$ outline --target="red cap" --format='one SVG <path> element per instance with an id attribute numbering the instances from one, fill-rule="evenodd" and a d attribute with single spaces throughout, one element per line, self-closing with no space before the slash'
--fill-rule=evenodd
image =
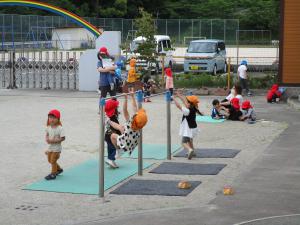
<path id="1" fill-rule="evenodd" d="M 165 72 L 166 76 L 171 77 L 172 77 L 172 72 L 171 67 L 170 69 L 169 67 L 165 69 Z"/>
<path id="2" fill-rule="evenodd" d="M 106 47 L 101 47 L 99 50 L 99 52 L 105 54 L 105 55 L 109 55 L 108 51 Z"/>
<path id="3" fill-rule="evenodd" d="M 119 101 L 118 101 L 114 99 L 108 99 L 110 100 L 106 101 L 105 108 L 105 112 L 108 117 L 112 117 L 115 113 L 116 110 L 119 105 Z"/>
<path id="4" fill-rule="evenodd" d="M 55 109 L 51 110 L 48 114 L 48 116 L 51 115 L 57 118 L 58 119 L 60 119 L 60 111 L 59 111 Z"/>
<path id="5" fill-rule="evenodd" d="M 249 100 L 247 100 L 243 102 L 242 105 L 242 109 L 246 110 L 250 108 L 253 108 Z"/>
<path id="6" fill-rule="evenodd" d="M 231 103 L 234 108 L 234 109 L 239 110 L 240 109 L 239 100 L 238 98 L 233 98 L 231 101 Z"/>

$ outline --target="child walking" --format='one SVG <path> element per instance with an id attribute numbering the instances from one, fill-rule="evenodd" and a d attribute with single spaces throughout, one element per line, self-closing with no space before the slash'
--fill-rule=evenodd
<path id="1" fill-rule="evenodd" d="M 182 101 L 183 105 L 181 105 L 177 99 L 173 98 L 175 104 L 177 108 L 181 110 L 183 114 L 181 122 L 179 135 L 182 136 L 182 144 L 184 148 L 188 151 L 188 159 L 191 160 L 195 153 L 194 150 L 193 140 L 195 137 L 197 133 L 198 129 L 197 130 L 196 115 L 197 113 L 201 115 L 202 115 L 198 109 L 198 105 L 199 101 L 197 96 L 191 95 L 193 96 L 186 96 L 188 97 L 183 96 L 179 93 L 177 93 L 175 97 L 179 98 Z"/>
<path id="2" fill-rule="evenodd" d="M 110 137 L 112 133 L 115 133 L 119 135 L 121 134 L 119 130 L 114 129 L 113 127 L 108 124 L 107 123 L 105 135 L 105 140 L 107 144 L 108 158 L 105 162 L 112 168 L 119 168 L 115 161 L 116 159 L 116 149 L 112 142 L 111 141 Z M 118 111 L 119 101 L 116 100 L 118 99 L 113 98 L 106 101 L 105 107 L 105 111 L 106 115 L 109 119 L 110 120 L 118 124 L 119 124 L 118 117 Z"/>
<path id="3" fill-rule="evenodd" d="M 173 95 L 173 91 L 174 87 L 173 80 L 173 76 L 172 71 L 170 67 L 167 67 L 165 70 L 166 84 L 165 82 L 166 88 L 166 90 L 169 90 L 171 94 L 172 97 Z"/>
<path id="4" fill-rule="evenodd" d="M 51 165 L 51 173 L 47 176 L 44 178 L 47 180 L 51 180 L 56 179 L 56 176 L 62 173 L 63 169 L 59 166 L 57 162 L 60 156 L 62 150 L 61 141 L 62 143 L 65 139 L 64 128 L 63 130 L 62 125 L 60 119 L 60 113 L 58 110 L 54 109 L 55 110 L 51 110 L 48 114 L 47 126 L 46 131 L 46 141 L 49 145 L 49 146 L 45 153 L 47 155 L 48 161 Z"/>
<path id="5" fill-rule="evenodd" d="M 112 133 L 111 136 L 111 141 L 119 153 L 120 154 L 123 152 L 127 152 L 128 150 L 129 154 L 131 154 L 138 144 L 141 129 L 146 125 L 148 120 L 147 118 L 146 111 L 142 108 L 138 110 L 135 98 L 134 93 L 131 93 L 132 104 L 133 112 L 134 110 L 134 114 L 131 118 L 130 116 L 127 107 L 128 100 L 127 99 L 127 95 L 125 95 L 125 99 L 123 107 L 123 111 L 124 117 L 126 121 L 124 125 L 123 126 L 112 121 L 113 120 L 108 120 L 109 124 L 115 129 L 120 131 L 121 134 Z"/>

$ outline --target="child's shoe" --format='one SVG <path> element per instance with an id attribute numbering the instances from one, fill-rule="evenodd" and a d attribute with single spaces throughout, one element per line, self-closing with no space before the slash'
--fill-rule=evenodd
<path id="1" fill-rule="evenodd" d="M 110 166 L 110 167 L 114 169 L 117 168 L 118 168 L 114 162 L 115 161 L 107 159 L 106 161 L 105 159 L 105 163 Z"/>
<path id="2" fill-rule="evenodd" d="M 188 152 L 188 160 L 191 160 L 194 155 L 194 150 L 192 149 L 191 148 Z"/>
<path id="3" fill-rule="evenodd" d="M 114 160 L 112 160 L 112 164 L 113 164 L 115 168 L 119 168 L 119 167 Z"/>
<path id="4" fill-rule="evenodd" d="M 63 173 L 63 169 L 62 168 L 58 170 L 56 174 L 56 176 L 62 173 Z"/>
<path id="5" fill-rule="evenodd" d="M 54 174 L 50 174 L 44 178 L 47 180 L 52 180 L 56 179 L 56 175 Z"/>

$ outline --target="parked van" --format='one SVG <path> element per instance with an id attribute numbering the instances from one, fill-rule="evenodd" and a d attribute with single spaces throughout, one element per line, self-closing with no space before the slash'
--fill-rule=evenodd
<path id="1" fill-rule="evenodd" d="M 211 74 L 216 75 L 218 71 L 226 72 L 227 67 L 226 60 L 226 50 L 224 41 L 220 40 L 206 39 L 208 40 L 195 40 L 190 42 L 189 46 L 185 55 L 184 64 L 184 73 L 194 72 L 196 73 L 201 72 L 213 73 Z"/>
<path id="2" fill-rule="evenodd" d="M 172 67 L 174 62 L 173 59 L 173 53 L 170 36 L 165 35 L 154 35 L 154 36 L 156 43 L 156 53 L 165 55 L 164 60 L 164 67 L 168 67 L 168 66 Z M 139 36 L 132 41 L 130 45 L 130 50 L 132 53 L 137 50 L 139 44 L 143 43 L 146 40 L 145 37 Z M 136 66 L 138 70 L 146 70 L 149 68 L 150 64 L 144 60 L 138 60 Z M 162 68 L 162 64 L 160 59 L 157 59 L 156 63 L 151 65 L 152 67 L 152 72 L 154 72 L 158 73 L 158 71 Z"/>

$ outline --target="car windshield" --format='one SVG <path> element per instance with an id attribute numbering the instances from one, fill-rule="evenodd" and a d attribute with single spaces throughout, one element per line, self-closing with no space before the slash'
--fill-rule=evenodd
<path id="1" fill-rule="evenodd" d="M 188 51 L 190 53 L 214 53 L 216 50 L 216 43 L 204 42 L 191 42 L 189 46 Z"/>

